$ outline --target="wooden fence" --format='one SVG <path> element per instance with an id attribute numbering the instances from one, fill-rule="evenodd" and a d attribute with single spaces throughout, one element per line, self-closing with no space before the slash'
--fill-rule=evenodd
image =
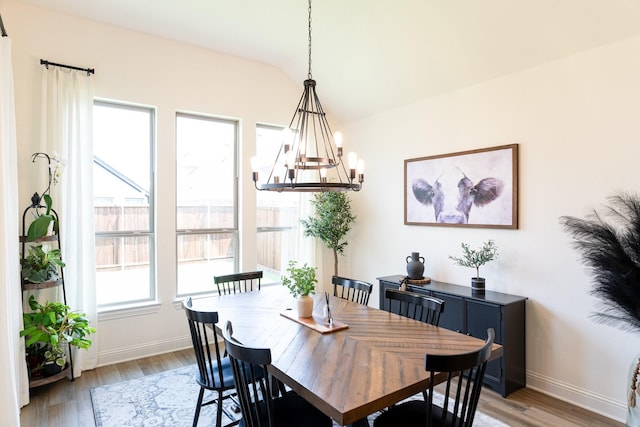
<path id="1" fill-rule="evenodd" d="M 121 237 L 96 237 L 96 265 L 99 270 L 121 269 L 149 264 L 149 235 L 134 235 Z M 234 241 L 235 237 L 233 233 L 205 233 L 201 234 L 178 234 L 177 254 L 179 262 L 200 262 L 213 259 L 232 258 L 234 254 Z M 141 231 L 149 229 L 149 210 L 147 206 L 105 206 L 94 208 L 94 219 L 97 232 Z M 179 207 L 177 215 L 182 229 L 190 230 L 224 228 L 234 228 L 233 207 L 222 206 L 220 207 Z M 257 233 L 257 255 L 258 263 L 270 269 L 281 270 L 283 239 L 294 239 L 292 231 L 279 229 Z M 297 207 L 293 206 L 287 209 L 268 207 L 259 208 L 257 214 L 258 224 L 262 227 L 297 227 Z"/>

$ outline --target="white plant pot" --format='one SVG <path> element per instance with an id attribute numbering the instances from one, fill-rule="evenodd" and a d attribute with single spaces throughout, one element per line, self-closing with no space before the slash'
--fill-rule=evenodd
<path id="1" fill-rule="evenodd" d="M 298 317 L 305 318 L 311 317 L 313 313 L 313 298 L 308 295 L 304 296 L 300 296 L 297 300 L 297 307 Z"/>

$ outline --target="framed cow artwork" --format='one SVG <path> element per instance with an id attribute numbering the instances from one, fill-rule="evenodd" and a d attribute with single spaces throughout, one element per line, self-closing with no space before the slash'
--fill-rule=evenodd
<path id="1" fill-rule="evenodd" d="M 406 225 L 421 225 L 518 229 L 518 144 L 507 145 L 404 160 L 404 221 Z"/>

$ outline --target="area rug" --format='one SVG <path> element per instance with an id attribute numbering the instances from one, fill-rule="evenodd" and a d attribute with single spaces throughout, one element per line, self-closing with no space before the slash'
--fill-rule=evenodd
<path id="1" fill-rule="evenodd" d="M 187 427 L 192 425 L 196 402 L 200 387 L 194 382 L 196 365 L 192 365 L 110 385 L 90 388 L 96 427 Z M 474 422 L 474 427 L 508 427 L 508 425 L 477 411 Z M 215 405 L 209 405 L 201 409 L 198 426 L 215 426 Z M 232 401 L 225 399 L 225 407 L 232 418 L 241 416 L 235 414 Z M 223 426 L 229 423 L 233 420 L 225 414 L 223 418 Z M 205 391 L 205 402 L 213 397 L 213 393 Z M 368 419 L 371 427 L 376 414 L 374 414 Z M 422 400 L 422 393 L 413 398 Z"/>

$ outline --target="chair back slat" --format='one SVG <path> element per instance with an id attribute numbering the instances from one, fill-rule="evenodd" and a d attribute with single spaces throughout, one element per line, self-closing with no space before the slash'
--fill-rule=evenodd
<path id="1" fill-rule="evenodd" d="M 217 331 L 215 326 L 219 320 L 217 312 L 203 311 L 196 310 L 193 306 L 191 296 L 183 302 L 183 308 L 186 314 L 194 352 L 197 364 L 196 381 L 200 387 L 193 422 L 193 426 L 197 425 L 202 406 L 216 403 L 216 426 L 221 426 L 224 412 L 233 421 L 226 426 L 237 425 L 240 421 L 224 407 L 222 402 L 227 399 L 232 399 L 235 394 L 226 392 L 234 388 L 233 376 L 227 360 L 221 356 Z M 214 397 L 205 402 L 204 400 L 205 389 L 213 392 Z"/>
<path id="2" fill-rule="evenodd" d="M 468 353 L 449 355 L 434 355 L 426 354 L 425 359 L 425 369 L 430 372 L 431 383 L 428 390 L 427 401 L 427 426 L 441 426 L 472 427 L 480 396 L 483 381 L 495 336 L 494 330 L 491 328 L 487 330 L 488 338 L 480 349 Z M 435 406 L 433 400 L 435 377 L 440 372 L 447 372 L 443 403 L 439 420 L 437 420 Z M 435 424 L 434 420 L 439 422 Z"/>
<path id="3" fill-rule="evenodd" d="M 271 354 L 270 349 L 246 347 L 234 338 L 231 323 L 227 321 L 222 333 L 233 371 L 244 423 L 248 427 L 275 427 L 273 408 L 273 395 L 268 374 L 268 366 L 271 362 Z M 261 412 L 266 410 L 267 417 L 261 416 Z"/>
<path id="4" fill-rule="evenodd" d="M 224 379 L 222 365 L 222 358 L 218 343 L 218 337 L 215 326 L 218 321 L 218 312 L 201 312 L 193 309 L 190 297 L 183 305 L 188 321 L 195 356 L 202 385 L 209 388 L 221 388 L 232 387 L 234 384 L 225 384 Z"/>
<path id="5" fill-rule="evenodd" d="M 252 272 L 245 272 L 218 276 L 214 276 L 214 281 L 217 287 L 217 289 L 220 295 L 233 294 L 243 292 L 250 292 L 254 290 L 261 290 L 261 280 L 263 277 L 263 271 L 254 271 Z"/>
<path id="6" fill-rule="evenodd" d="M 440 317 L 444 310 L 445 302 L 438 298 L 411 292 L 387 288 L 385 291 L 385 298 L 389 299 L 388 311 L 391 311 L 394 306 L 393 301 L 397 301 L 399 305 L 399 314 L 403 316 L 428 323 L 437 326 L 439 325 Z"/>
<path id="7" fill-rule="evenodd" d="M 364 305 L 368 305 L 369 298 L 373 288 L 372 284 L 364 281 L 346 278 L 338 276 L 332 276 L 332 282 L 334 286 L 334 296 L 352 301 Z"/>

